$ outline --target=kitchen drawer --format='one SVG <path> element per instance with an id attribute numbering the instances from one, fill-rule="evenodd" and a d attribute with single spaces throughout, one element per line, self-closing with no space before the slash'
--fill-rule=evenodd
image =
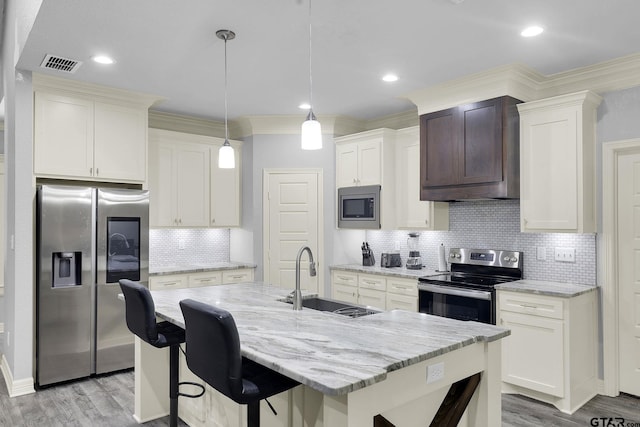
<path id="1" fill-rule="evenodd" d="M 409 311 L 414 312 L 418 312 L 418 297 L 416 296 L 395 294 L 387 292 L 386 297 L 386 310 L 392 310 L 396 309 Z"/>
<path id="2" fill-rule="evenodd" d="M 359 288 L 358 293 L 358 304 L 368 306 L 385 310 L 386 304 L 386 292 L 384 291 L 377 290 L 365 288 Z"/>
<path id="3" fill-rule="evenodd" d="M 188 287 L 198 287 L 216 285 L 222 284 L 222 273 L 218 271 L 216 272 L 205 272 L 199 273 L 189 274 L 188 279 Z"/>
<path id="4" fill-rule="evenodd" d="M 240 283 L 247 282 L 252 282 L 254 277 L 253 274 L 253 269 L 239 269 L 237 270 L 227 270 L 222 272 L 222 284 Z"/>
<path id="5" fill-rule="evenodd" d="M 333 282 L 332 287 L 332 297 L 333 299 L 345 302 L 357 304 L 358 300 L 358 291 L 357 287 Z"/>
<path id="6" fill-rule="evenodd" d="M 563 319 L 563 303 L 562 299 L 540 295 L 534 295 L 516 292 L 498 291 L 498 296 L 499 310 L 558 319 Z"/>
<path id="7" fill-rule="evenodd" d="M 186 288 L 188 283 L 186 275 L 163 275 L 159 276 L 149 276 L 149 290 L 177 289 Z"/>
<path id="8" fill-rule="evenodd" d="M 387 292 L 395 294 L 407 295 L 412 296 L 418 296 L 417 280 L 406 279 L 396 278 L 386 278 L 387 286 Z"/>
<path id="9" fill-rule="evenodd" d="M 352 286 L 357 286 L 358 282 L 358 277 L 357 273 L 350 272 L 339 270 L 332 272 L 332 282 L 334 283 Z"/>
<path id="10" fill-rule="evenodd" d="M 386 291 L 386 278 L 380 275 L 358 274 L 358 284 L 359 288 L 369 289 L 382 291 Z"/>

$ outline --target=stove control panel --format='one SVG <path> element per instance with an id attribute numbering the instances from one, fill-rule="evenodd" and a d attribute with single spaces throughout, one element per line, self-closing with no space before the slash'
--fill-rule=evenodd
<path id="1" fill-rule="evenodd" d="M 449 258 L 451 263 L 464 264 L 513 268 L 522 268 L 522 252 L 501 250 L 481 249 L 451 248 L 449 252 Z"/>

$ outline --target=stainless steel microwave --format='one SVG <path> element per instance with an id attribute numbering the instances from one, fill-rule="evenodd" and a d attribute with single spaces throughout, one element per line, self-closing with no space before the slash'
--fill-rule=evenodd
<path id="1" fill-rule="evenodd" d="M 376 185 L 370 186 L 344 187 L 338 189 L 338 228 L 365 229 L 381 229 L 380 210 L 380 198 L 381 186 Z"/>

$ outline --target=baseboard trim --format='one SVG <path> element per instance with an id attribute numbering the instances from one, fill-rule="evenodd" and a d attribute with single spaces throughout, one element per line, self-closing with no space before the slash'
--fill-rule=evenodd
<path id="1" fill-rule="evenodd" d="M 13 375 L 9 367 L 8 362 L 4 354 L 3 353 L 2 358 L 0 366 L 5 382 L 8 391 L 9 397 L 15 397 L 35 393 L 33 377 L 15 381 L 13 378 Z"/>

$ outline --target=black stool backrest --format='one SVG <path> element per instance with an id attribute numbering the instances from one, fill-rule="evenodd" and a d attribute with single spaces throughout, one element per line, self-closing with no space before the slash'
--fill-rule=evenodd
<path id="1" fill-rule="evenodd" d="M 119 282 L 125 298 L 126 312 L 126 323 L 130 331 L 149 344 L 156 345 L 159 339 L 155 315 L 155 306 L 149 290 L 139 283 L 126 279 L 119 280 Z"/>
<path id="2" fill-rule="evenodd" d="M 228 311 L 196 301 L 187 299 L 181 301 L 180 305 L 185 322 L 186 340 L 186 358 L 189 369 L 196 375 L 220 392 L 235 400 L 242 395 L 243 386 L 242 369 L 242 358 L 240 350 L 240 343 L 237 329 L 234 319 Z"/>

